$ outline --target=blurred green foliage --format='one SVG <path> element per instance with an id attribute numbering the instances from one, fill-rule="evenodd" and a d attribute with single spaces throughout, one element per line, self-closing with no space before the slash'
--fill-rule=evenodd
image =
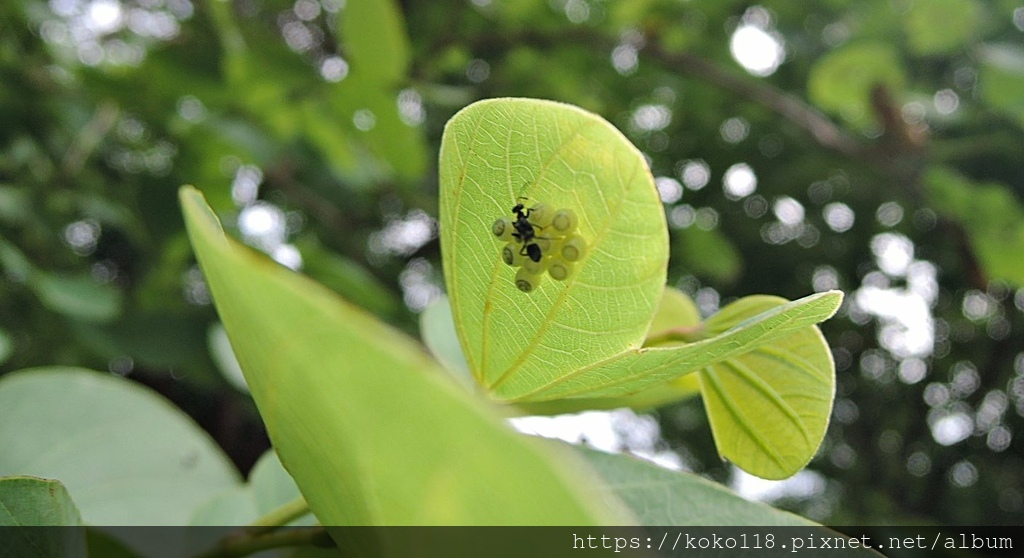
<path id="1" fill-rule="evenodd" d="M 185 237 L 174 193 L 182 183 L 197 184 L 232 233 L 387 320 L 411 332 L 418 312 L 442 290 L 436 236 L 436 155 L 444 122 L 477 98 L 531 96 L 570 102 L 605 116 L 644 152 L 660 185 L 673 240 L 669 283 L 692 295 L 705 315 L 746 293 L 771 293 L 793 299 L 811 290 L 842 289 L 850 296 L 840 316 L 823 326 L 838 365 L 836 408 L 825 443 L 808 470 L 812 490 L 784 492 L 780 503 L 817 520 L 836 523 L 921 521 L 1019 524 L 1024 518 L 1024 423 L 1024 270 L 1020 263 L 1024 186 L 1020 149 L 1024 135 L 1024 10 L 1017 1 L 817 0 L 812 2 L 525 0 L 406 2 L 288 0 L 192 2 L 179 0 L 10 0 L 0 6 L 0 371 L 55 364 L 105 369 L 152 385 L 198 419 L 244 469 L 266 448 L 250 400 L 219 375 L 206 335 L 216 317 Z M 665 444 L 680 453 L 685 467 L 727 482 L 736 472 L 718 459 L 697 400 L 657 411 Z"/>

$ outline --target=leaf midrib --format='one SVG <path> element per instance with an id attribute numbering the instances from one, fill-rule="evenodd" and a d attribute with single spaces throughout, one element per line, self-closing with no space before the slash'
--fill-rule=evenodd
<path id="1" fill-rule="evenodd" d="M 719 337 L 729 335 L 741 335 L 745 327 L 751 327 L 746 320 L 743 327 L 735 326 L 712 338 L 681 346 L 665 347 L 647 347 L 634 350 L 628 350 L 604 360 L 579 369 L 537 388 L 532 391 L 510 399 L 510 401 L 526 400 L 601 367 L 613 365 L 615 361 L 630 358 L 638 358 L 648 352 L 656 353 L 681 351 L 688 347 L 691 352 L 695 346 L 714 346 L 724 340 Z M 772 328 L 767 328 L 759 334 L 736 347 L 729 347 L 722 352 L 721 361 L 747 353 L 741 349 L 750 346 L 749 351 L 763 346 L 763 338 L 779 327 L 787 328 L 807 314 L 820 311 L 819 305 L 825 297 L 821 297 L 799 308 L 800 312 L 788 317 L 786 321 Z M 589 392 L 611 388 L 631 381 L 640 376 L 648 376 L 656 373 L 656 371 L 678 365 L 678 361 L 673 359 L 658 363 L 640 373 L 632 372 L 612 381 L 607 381 L 598 386 L 594 386 Z M 572 397 L 581 393 L 561 393 L 558 398 Z M 679 373 L 679 377 L 700 369 L 700 365 L 686 372 Z M 800 328 L 793 328 L 793 333 L 798 332 Z M 774 316 L 769 316 L 764 320 L 770 320 Z M 743 351 L 738 355 L 733 353 L 736 351 Z"/>

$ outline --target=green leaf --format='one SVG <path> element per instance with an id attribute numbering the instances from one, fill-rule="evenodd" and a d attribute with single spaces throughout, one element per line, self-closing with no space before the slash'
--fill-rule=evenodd
<path id="1" fill-rule="evenodd" d="M 409 44 L 402 15 L 394 0 L 347 0 L 343 9 L 340 13 L 339 37 L 349 61 L 352 73 L 370 77 L 374 81 L 391 85 L 404 78 L 409 62 Z"/>
<path id="2" fill-rule="evenodd" d="M 596 398 L 577 398 L 548 401 L 517 403 L 518 407 L 529 414 L 544 415 L 560 414 L 587 410 L 610 409 L 627 407 L 638 410 L 645 410 L 659 407 L 700 394 L 699 377 L 695 374 L 689 374 L 651 386 L 634 393 L 618 397 Z M 668 287 L 664 291 L 656 313 L 652 321 L 647 346 L 680 346 L 686 342 L 673 339 L 679 334 L 698 330 L 701 324 L 700 311 L 688 296 L 677 289 Z M 652 338 L 662 338 L 652 343 Z"/>
<path id="3" fill-rule="evenodd" d="M 693 474 L 671 471 L 631 456 L 610 454 L 586 448 L 576 448 L 605 481 L 596 487 L 602 492 L 616 496 L 630 507 L 644 526 L 741 526 L 745 525 L 778 526 L 809 526 L 815 524 L 799 516 L 745 499 L 719 484 Z"/>
<path id="4" fill-rule="evenodd" d="M 35 217 L 30 196 L 30 190 L 26 188 L 20 188 L 4 184 L 0 184 L 0 223 L 20 226 Z"/>
<path id="5" fill-rule="evenodd" d="M 247 483 L 215 497 L 197 511 L 190 521 L 191 525 L 203 526 L 244 525 L 250 524 L 283 506 L 301 498 L 301 494 L 293 479 L 284 468 L 273 449 L 264 453 L 253 467 Z M 299 521 L 288 525 L 307 525 L 312 523 L 312 518 L 308 515 Z"/>
<path id="6" fill-rule="evenodd" d="M 874 124 L 871 106 L 871 91 L 879 84 L 896 93 L 901 92 L 907 79 L 898 53 L 891 43 L 861 41 L 842 46 L 817 60 L 811 68 L 808 80 L 808 91 L 811 101 L 823 109 L 839 115 L 848 122 L 860 128 L 869 128 Z"/>
<path id="7" fill-rule="evenodd" d="M 978 86 L 982 99 L 989 105 L 1015 119 L 1019 125 L 1024 126 L 1024 48 L 1014 44 L 1001 44 L 999 45 L 989 45 L 980 50 L 981 65 L 979 69 Z"/>
<path id="8" fill-rule="evenodd" d="M 666 287 L 650 328 L 647 346 L 681 346 L 683 342 L 667 342 L 650 345 L 651 338 L 700 328 L 701 320 L 700 312 L 693 300 L 678 289 Z M 624 406 L 639 410 L 661 407 L 700 394 L 699 378 L 694 374 L 687 374 L 643 389 L 638 392 L 619 398 L 612 398 L 620 407 Z"/>
<path id="9" fill-rule="evenodd" d="M 605 398 L 583 398 L 517 403 L 518 410 L 530 415 L 555 415 L 589 410 L 612 409 L 627 407 L 639 410 L 644 410 L 659 407 L 700 393 L 700 387 L 697 375 L 687 375 L 626 396 Z M 420 316 L 421 339 L 431 352 L 457 380 L 471 388 L 476 387 L 458 341 L 448 299 L 442 296 L 429 305 Z M 666 289 L 652 326 L 652 331 L 661 331 L 660 326 L 664 324 L 664 329 L 673 328 L 679 325 L 700 325 L 699 311 L 686 295 L 675 289 Z"/>
<path id="10" fill-rule="evenodd" d="M 224 379 L 235 388 L 244 393 L 249 393 L 243 373 L 232 348 L 226 332 L 220 323 L 213 323 L 207 330 L 207 347 L 210 355 Z"/>
<path id="11" fill-rule="evenodd" d="M 671 471 L 630 456 L 605 453 L 581 447 L 577 449 L 599 473 L 605 482 L 594 487 L 597 491 L 626 502 L 644 526 L 715 527 L 731 526 L 746 527 L 752 538 L 751 526 L 768 527 L 761 533 L 771 533 L 771 527 L 800 527 L 801 537 L 837 537 L 839 533 L 794 514 L 743 498 L 725 487 L 694 474 Z M 865 548 L 842 550 L 842 556 L 881 557 L 875 550 Z"/>
<path id="12" fill-rule="evenodd" d="M 452 383 L 416 343 L 314 283 L 227 238 L 197 190 L 186 186 L 180 193 L 189 235 L 220 315 L 277 452 L 321 523 L 332 525 L 375 524 L 589 524 L 626 521 L 619 510 L 598 505 L 581 489 L 579 464 L 567 456 L 553 456 L 534 441 L 511 431 L 493 412 Z"/>
<path id="13" fill-rule="evenodd" d="M 616 129 L 598 116 L 565 104 L 526 99 L 498 99 L 475 103 L 456 114 L 446 125 L 440 153 L 440 233 L 444 271 L 457 331 L 470 368 L 479 383 L 496 399 L 522 399 L 543 386 L 641 346 L 664 285 L 668 254 L 667 231 L 662 206 L 643 156 Z M 523 196 L 555 208 L 572 208 L 579 217 L 579 230 L 589 247 L 570 278 L 562 283 L 548 277 L 528 295 L 516 289 L 513 278 L 516 272 L 501 260 L 502 244 L 491 233 L 493 220 L 510 214 L 511 207 Z"/>
<path id="14" fill-rule="evenodd" d="M 911 2 L 909 9 L 902 15 L 902 21 L 911 49 L 919 55 L 928 55 L 945 53 L 962 47 L 973 35 L 979 21 L 980 9 L 973 0 L 930 0 L 919 2 Z"/>
<path id="15" fill-rule="evenodd" d="M 707 339 L 679 346 L 650 347 L 629 351 L 587 368 L 580 369 L 556 382 L 541 386 L 527 396 L 532 400 L 543 400 L 570 397 L 615 397 L 635 393 L 641 389 L 674 379 L 718 362 L 737 357 L 763 346 L 769 346 L 807 327 L 828 319 L 837 311 L 842 300 L 842 292 L 830 291 L 807 296 L 746 318 L 733 327 Z"/>
<path id="16" fill-rule="evenodd" d="M 399 95 L 392 87 L 383 85 L 355 74 L 333 86 L 330 100 L 333 110 L 331 114 L 338 116 L 348 127 L 350 136 L 375 154 L 387 173 L 418 180 L 425 171 L 427 164 L 426 148 L 421 127 L 403 120 L 401 110 L 410 110 L 401 106 Z M 338 126 L 335 121 L 327 121 L 330 126 Z M 356 118 L 360 119 L 360 127 L 355 124 Z"/>
<path id="17" fill-rule="evenodd" d="M 648 338 L 662 335 L 671 330 L 677 330 L 681 328 L 695 328 L 701 325 L 702 320 L 700 311 L 695 302 L 687 295 L 676 288 L 666 287 L 664 291 L 656 313 L 651 323 Z"/>
<path id="18" fill-rule="evenodd" d="M 83 524 L 78 510 L 63 484 L 58 481 L 24 476 L 0 477 L 0 526 L 78 526 Z"/>
<path id="19" fill-rule="evenodd" d="M 29 277 L 29 284 L 44 306 L 56 313 L 81 320 L 102 322 L 112 320 L 120 314 L 122 305 L 122 293 L 111 285 L 98 283 L 89 275 L 62 276 L 36 271 Z"/>
<path id="20" fill-rule="evenodd" d="M 14 342 L 10 335 L 4 330 L 0 328 L 0 365 L 10 358 L 14 351 Z"/>
<path id="21" fill-rule="evenodd" d="M 0 475 L 28 474 L 60 479 L 73 495 L 86 523 L 101 525 L 182 525 L 209 496 L 239 483 L 236 470 L 212 440 L 182 412 L 147 389 L 115 376 L 72 368 L 45 368 L 10 374 L 0 379 L 0 468 Z"/>
<path id="22" fill-rule="evenodd" d="M 456 378 L 470 387 L 476 386 L 461 348 L 457 335 L 449 301 L 447 297 L 441 296 L 429 304 L 420 315 L 420 330 L 421 340 L 435 358 Z"/>
<path id="23" fill-rule="evenodd" d="M 223 64 L 227 83 L 235 93 L 235 101 L 265 128 L 282 140 L 292 140 L 299 137 L 315 146 L 334 172 L 352 186 L 365 186 L 391 180 L 396 176 L 408 179 L 419 178 L 427 164 L 426 150 L 421 128 L 404 123 L 400 115 L 397 89 L 407 70 L 409 49 L 400 12 L 391 0 L 350 0 L 341 12 L 339 30 L 343 53 L 352 71 L 339 83 L 329 83 L 305 64 L 297 64 L 297 54 L 289 50 L 279 39 L 239 25 L 229 5 L 210 5 L 210 11 L 223 45 Z M 361 124 L 357 126 L 352 122 L 358 113 Z"/>
<path id="24" fill-rule="evenodd" d="M 678 233 L 673 242 L 673 254 L 677 255 L 683 267 L 696 276 L 721 284 L 733 283 L 743 270 L 742 256 L 731 241 L 717 229 L 705 230 L 695 227 L 691 227 Z"/>
<path id="25" fill-rule="evenodd" d="M 3 539 L 0 543 L 0 555 L 21 558 L 74 558 L 87 556 L 85 530 L 79 512 L 64 486 L 58 481 L 31 477 L 18 476 L 0 478 L 0 529 L 3 533 Z M 40 529 L 41 526 L 55 527 L 50 529 Z"/>
<path id="26" fill-rule="evenodd" d="M 968 233 L 970 243 L 989 280 L 1002 280 L 1018 286 L 1024 285 L 1024 260 L 1020 256 L 1024 251 L 1024 208 L 1007 186 L 997 183 L 976 183 L 948 169 L 935 167 L 925 177 L 924 181 L 935 207 L 941 214 L 960 222 Z"/>
<path id="27" fill-rule="evenodd" d="M 246 525 L 259 517 L 251 490 L 247 485 L 217 495 L 199 507 L 190 519 L 188 523 L 193 526 L 209 526 Z M 213 540 L 207 540 L 205 545 L 200 544 L 194 546 L 207 546 L 213 543 Z"/>
<path id="28" fill-rule="evenodd" d="M 735 437 L 719 441 L 720 452 L 748 471 L 771 478 L 788 476 L 810 460 L 820 443 L 827 423 L 833 394 L 831 354 L 813 325 L 834 315 L 842 300 L 841 292 L 818 293 L 793 302 L 763 297 L 748 298 L 731 306 L 677 343 L 643 340 L 651 324 L 664 276 L 666 225 L 653 182 L 639 153 L 606 122 L 579 109 L 545 101 L 502 99 L 475 103 L 451 119 L 442 138 L 440 211 L 442 253 L 454 322 L 471 373 L 490 395 L 532 413 L 553 413 L 625 405 L 658 405 L 693 394 L 695 380 L 679 378 L 701 369 L 700 388 L 712 408 L 716 438 Z M 528 295 L 513 287 L 512 270 L 500 259 L 491 224 L 522 196 L 559 208 L 571 207 L 579 218 L 579 233 L 588 241 L 588 251 L 569 280 L 540 282 Z M 698 316 L 691 300 L 673 294 L 657 326 L 671 330 L 674 317 L 692 329 Z M 765 412 L 763 423 L 753 424 L 734 405 L 748 405 Z"/>
<path id="29" fill-rule="evenodd" d="M 303 271 L 318 282 L 331 289 L 344 298 L 380 316 L 392 316 L 399 310 L 400 302 L 395 293 L 389 289 L 363 266 L 326 249 L 315 238 L 307 237 L 296 242 L 296 247 L 300 250 L 303 260 Z"/>
<path id="30" fill-rule="evenodd" d="M 25 255 L 19 250 L 0 236 L 0 262 L 3 266 L 5 273 L 17 281 L 25 281 L 34 270 L 34 267 Z"/>
<path id="31" fill-rule="evenodd" d="M 809 462 L 822 442 L 830 417 L 835 388 L 834 365 L 829 346 L 816 326 L 806 326 L 750 351 L 710 365 L 700 372 L 701 391 L 719 454 L 751 474 L 770 479 L 781 479 L 793 475 Z M 779 297 L 765 296 L 749 296 L 730 304 L 705 323 L 709 333 L 724 332 L 741 325 L 747 316 L 784 307 L 788 301 Z"/>
<path id="32" fill-rule="evenodd" d="M 262 516 L 301 497 L 301 494 L 294 480 L 284 468 L 273 449 L 266 452 L 257 462 L 252 469 L 248 483 L 252 490 L 258 514 Z"/>
<path id="33" fill-rule="evenodd" d="M 0 262 L 9 274 L 25 281 L 46 308 L 56 313 L 69 317 L 86 321 L 101 322 L 111 321 L 120 314 L 123 301 L 122 293 L 112 285 L 97 283 L 90 275 L 78 275 L 68 276 L 53 274 L 37 269 L 20 250 L 0 237 Z"/>

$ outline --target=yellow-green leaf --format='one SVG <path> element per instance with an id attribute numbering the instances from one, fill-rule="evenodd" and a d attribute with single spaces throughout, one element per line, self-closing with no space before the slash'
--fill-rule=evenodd
<path id="1" fill-rule="evenodd" d="M 0 556 L 24 558 L 84 558 L 88 555 L 85 532 L 79 512 L 64 486 L 59 481 L 25 476 L 0 477 L 0 530 L 3 534 L 0 544 Z"/>
<path id="2" fill-rule="evenodd" d="M 445 129 L 441 151 L 440 231 L 444 271 L 456 326 L 469 367 L 480 384 L 497 399 L 518 399 L 543 386 L 626 351 L 640 349 L 664 285 L 668 251 L 667 233 L 662 206 L 643 156 L 612 126 L 599 117 L 575 107 L 547 101 L 523 99 L 498 99 L 474 103 L 452 118 Z M 502 244 L 491 232 L 494 219 L 511 216 L 511 208 L 521 196 L 554 208 L 570 208 L 579 216 L 579 232 L 589 245 L 587 255 L 575 265 L 574 274 L 561 283 L 545 276 L 534 292 L 522 293 L 514 285 L 515 270 L 501 261 Z"/>
<path id="3" fill-rule="evenodd" d="M 764 478 L 779 479 L 793 475 L 809 462 L 822 442 L 830 417 L 835 387 L 834 366 L 829 346 L 816 326 L 806 326 L 748 352 L 711 364 L 700 372 L 701 391 L 719 453 L 746 471 Z M 738 300 L 710 318 L 706 324 L 709 333 L 724 332 L 739 325 L 749 314 L 769 311 L 787 304 L 786 299 L 770 296 L 751 296 Z"/>
<path id="4" fill-rule="evenodd" d="M 961 223 L 968 235 L 971 244 L 988 278 L 1005 281 L 1018 286 L 1024 285 L 1024 260 L 1020 257 L 1024 249 L 1024 208 L 1008 186 L 997 183 L 977 183 L 946 168 L 937 167 L 928 172 L 924 180 L 933 203 L 940 213 Z"/>
<path id="5" fill-rule="evenodd" d="M 979 20 L 980 10 L 973 0 L 928 0 L 911 3 L 908 10 L 903 15 L 902 20 L 909 44 L 913 51 L 922 55 L 939 54 L 962 47 L 973 35 Z"/>
<path id="6" fill-rule="evenodd" d="M 578 477 L 587 470 L 568 455 L 556 455 L 501 423 L 496 414 L 446 378 L 432 359 L 413 341 L 315 283 L 226 238 L 218 222 L 195 189 L 186 186 L 180 193 L 189 235 L 252 394 L 282 462 L 296 482 L 320 522 L 326 525 L 495 524 L 591 524 L 628 521 L 620 510 L 604 506 L 582 489 Z"/>
<path id="7" fill-rule="evenodd" d="M 340 14 L 339 32 L 340 40 L 351 63 L 353 73 L 369 77 L 374 81 L 392 85 L 404 76 L 409 62 L 409 46 L 402 15 L 394 0 L 348 0 Z"/>

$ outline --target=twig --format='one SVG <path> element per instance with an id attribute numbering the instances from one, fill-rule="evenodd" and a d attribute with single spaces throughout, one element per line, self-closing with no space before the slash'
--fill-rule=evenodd
<path id="1" fill-rule="evenodd" d="M 214 548 L 195 556 L 195 558 L 235 558 L 242 557 L 269 549 L 306 546 L 324 547 L 333 545 L 329 535 L 323 527 L 309 527 L 305 528 L 290 528 L 274 532 L 251 536 L 245 530 L 222 539 Z"/>
<path id="2" fill-rule="evenodd" d="M 330 538 L 322 528 L 285 528 L 283 527 L 310 512 L 307 502 L 300 497 L 274 509 L 254 521 L 247 527 L 231 533 L 222 539 L 211 549 L 194 558 L 215 558 L 240 557 L 271 548 L 311 545 L 322 546 Z"/>
<path id="3" fill-rule="evenodd" d="M 114 102 L 104 102 L 99 105 L 90 121 L 83 127 L 65 154 L 61 166 L 64 176 L 73 176 L 77 174 L 104 137 L 115 124 L 120 113 L 119 107 Z"/>
<path id="4" fill-rule="evenodd" d="M 807 132 L 821 145 L 858 160 L 868 158 L 868 151 L 864 145 L 821 113 L 799 98 L 766 83 L 732 73 L 709 60 L 690 52 L 668 52 L 655 40 L 649 40 L 643 51 L 670 70 L 693 75 L 711 84 L 756 102 L 774 111 Z"/>
<path id="5" fill-rule="evenodd" d="M 256 534 L 282 526 L 287 525 L 299 518 L 310 513 L 310 509 L 307 503 L 302 497 L 299 497 L 269 512 L 251 523 L 248 529 L 250 533 Z"/>
<path id="6" fill-rule="evenodd" d="M 710 84 L 760 104 L 772 110 L 807 132 L 820 145 L 855 159 L 879 163 L 871 149 L 800 98 L 762 81 L 730 71 L 712 61 L 693 52 L 672 52 L 662 47 L 657 36 L 648 35 L 644 39 L 644 47 L 640 54 L 650 58 L 671 71 L 694 76 Z M 501 35 L 490 35 L 471 42 L 473 48 L 491 49 L 518 46 L 525 42 L 543 47 L 548 47 L 567 44 L 587 45 L 591 49 L 606 49 L 610 52 L 618 43 L 616 39 L 598 30 L 583 28 L 576 28 L 555 36 L 541 32 L 531 31 Z M 434 46 L 439 50 L 444 44 Z"/>

